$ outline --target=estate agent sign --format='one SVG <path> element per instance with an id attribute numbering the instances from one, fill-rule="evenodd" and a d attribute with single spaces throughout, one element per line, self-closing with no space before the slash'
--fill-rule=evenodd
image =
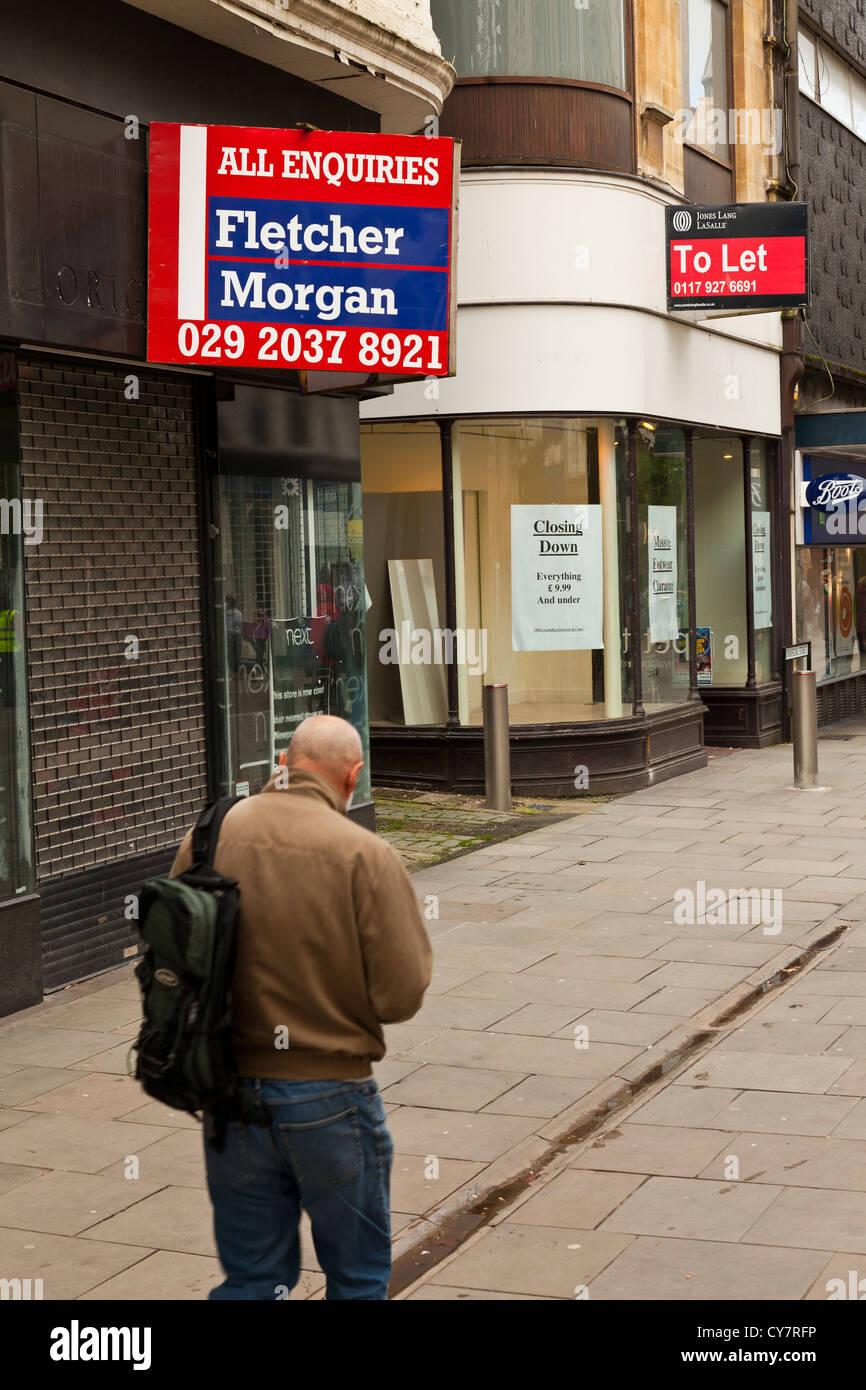
<path id="1" fill-rule="evenodd" d="M 150 128 L 148 361 L 401 376 L 444 376 L 454 371 L 453 249 L 456 237 L 457 146 L 447 138 L 155 123 Z"/>
<path id="2" fill-rule="evenodd" d="M 666 210 L 667 310 L 701 310 L 739 313 L 808 306 L 809 298 L 808 206 L 804 203 L 758 203 L 715 206 L 669 206 Z"/>

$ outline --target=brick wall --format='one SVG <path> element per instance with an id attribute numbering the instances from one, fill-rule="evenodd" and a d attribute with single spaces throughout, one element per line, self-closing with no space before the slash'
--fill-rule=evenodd
<path id="1" fill-rule="evenodd" d="M 44 501 L 44 537 L 41 544 L 25 547 L 27 617 L 37 869 L 39 884 L 122 860 L 145 856 L 177 842 L 200 808 L 206 793 L 203 687 L 192 386 L 156 376 L 140 376 L 140 400 L 124 400 L 124 371 L 21 360 L 19 366 L 23 495 Z M 138 659 L 125 658 L 130 636 L 139 639 Z M 87 935 L 88 922 L 74 924 Z"/>

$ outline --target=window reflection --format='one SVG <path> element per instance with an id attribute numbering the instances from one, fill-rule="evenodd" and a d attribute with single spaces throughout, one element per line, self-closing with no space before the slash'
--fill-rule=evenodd
<path id="1" fill-rule="evenodd" d="M 729 158 L 728 130 L 727 7 L 721 0 L 680 0 L 683 105 L 691 113 L 684 129 L 685 139 L 724 160 Z"/>
<path id="2" fill-rule="evenodd" d="M 361 736 L 367 762 L 355 794 L 355 803 L 369 799 L 365 608 L 361 490 L 359 484 L 312 481 L 295 477 L 258 477 L 226 475 L 219 479 L 220 536 L 222 549 L 222 588 L 221 623 L 225 676 L 224 714 L 231 784 L 254 793 L 264 785 L 297 725 L 311 714 L 333 714 L 353 722 Z"/>

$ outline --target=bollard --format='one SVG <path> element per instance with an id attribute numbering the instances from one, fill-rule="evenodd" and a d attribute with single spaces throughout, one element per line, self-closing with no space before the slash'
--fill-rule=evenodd
<path id="1" fill-rule="evenodd" d="M 794 784 L 797 789 L 808 789 L 816 787 L 818 782 L 817 699 L 816 672 L 794 672 L 793 677 L 793 728 Z"/>
<path id="2" fill-rule="evenodd" d="M 483 685 L 483 713 L 486 807 L 499 811 L 508 811 L 512 810 L 508 701 L 508 684 Z"/>

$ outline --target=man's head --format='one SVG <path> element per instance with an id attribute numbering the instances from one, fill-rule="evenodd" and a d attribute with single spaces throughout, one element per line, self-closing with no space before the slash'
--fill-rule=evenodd
<path id="1" fill-rule="evenodd" d="M 293 734 L 286 758 L 288 767 L 312 771 L 327 780 L 342 796 L 348 810 L 360 771 L 364 763 L 361 740 L 355 728 L 344 719 L 328 715 L 316 715 L 308 718 L 299 725 Z"/>

